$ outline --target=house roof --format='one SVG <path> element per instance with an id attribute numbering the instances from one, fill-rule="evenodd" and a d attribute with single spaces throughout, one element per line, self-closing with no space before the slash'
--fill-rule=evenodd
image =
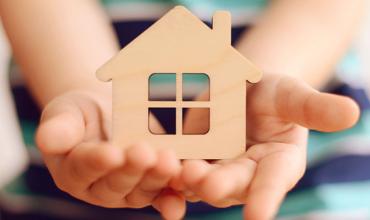
<path id="1" fill-rule="evenodd" d="M 205 59 L 207 64 L 221 60 L 219 56 L 232 53 L 234 58 L 240 60 L 237 63 L 243 71 L 243 78 L 251 82 L 255 82 L 259 81 L 262 75 L 253 64 L 240 54 L 236 49 L 231 46 L 231 17 L 229 13 L 224 11 L 217 11 L 213 17 L 213 29 L 209 27 L 183 6 L 176 6 L 124 48 L 116 55 L 103 65 L 97 72 L 97 77 L 103 81 L 108 81 L 120 74 L 136 73 L 150 66 L 166 66 L 168 71 L 160 70 L 163 72 L 172 72 L 178 69 L 189 69 L 189 66 L 199 67 L 204 66 Z"/>

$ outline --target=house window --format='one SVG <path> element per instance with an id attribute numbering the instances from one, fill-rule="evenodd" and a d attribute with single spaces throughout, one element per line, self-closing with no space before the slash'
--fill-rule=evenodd
<path id="1" fill-rule="evenodd" d="M 180 135 L 196 135 L 208 133 L 210 125 L 210 110 L 209 106 L 210 96 L 210 80 L 207 74 L 201 73 L 154 73 L 149 76 L 149 85 L 148 96 L 149 106 L 148 113 L 156 116 L 160 123 L 165 128 L 165 134 Z M 148 127 L 151 133 L 156 134 L 164 134 L 160 129 L 158 130 L 156 125 L 150 123 L 156 123 L 156 120 L 149 120 Z M 185 119 L 189 112 L 195 113 L 198 117 L 191 120 L 197 122 L 195 125 L 190 125 L 188 120 L 185 124 Z"/>

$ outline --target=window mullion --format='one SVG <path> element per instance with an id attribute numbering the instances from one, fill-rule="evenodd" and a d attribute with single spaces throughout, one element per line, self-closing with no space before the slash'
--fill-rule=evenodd
<path id="1" fill-rule="evenodd" d="M 183 124 L 182 119 L 183 118 L 182 113 L 182 106 L 181 104 L 183 99 L 182 96 L 183 96 L 182 91 L 183 84 L 182 73 L 176 73 L 176 112 L 176 135 L 182 135 L 183 132 L 182 131 Z"/>

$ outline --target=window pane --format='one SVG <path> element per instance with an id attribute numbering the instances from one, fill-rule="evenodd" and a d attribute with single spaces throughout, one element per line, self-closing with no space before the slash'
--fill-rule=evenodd
<path id="1" fill-rule="evenodd" d="M 151 101 L 176 101 L 176 74 L 172 73 L 154 73 L 150 75 L 149 80 L 149 89 L 148 100 Z"/>
<path id="2" fill-rule="evenodd" d="M 149 108 L 149 117 L 151 114 L 152 118 L 154 115 L 161 125 L 165 130 L 166 134 L 176 134 L 176 109 L 174 108 Z M 149 120 L 148 124 L 148 128 L 151 133 L 154 134 L 165 134 L 160 130 L 162 129 L 158 129 L 158 125 L 156 123 L 155 125 L 156 120 Z"/>
<path id="3" fill-rule="evenodd" d="M 203 135 L 208 133 L 210 128 L 210 109 L 208 108 L 184 108 L 182 109 L 183 113 L 183 134 L 188 135 Z"/>
<path id="4" fill-rule="evenodd" d="M 183 73 L 183 92 L 182 96 L 184 101 L 191 101 L 195 100 L 202 101 L 209 101 L 210 83 L 209 77 L 207 74 L 201 73 Z"/>

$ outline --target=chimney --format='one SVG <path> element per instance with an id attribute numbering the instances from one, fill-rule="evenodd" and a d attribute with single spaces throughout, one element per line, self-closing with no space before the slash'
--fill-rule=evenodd
<path id="1" fill-rule="evenodd" d="M 224 42 L 227 44 L 231 45 L 231 16 L 229 12 L 227 11 L 216 11 L 213 16 L 212 27 L 215 34 L 219 36 L 222 40 Z"/>

